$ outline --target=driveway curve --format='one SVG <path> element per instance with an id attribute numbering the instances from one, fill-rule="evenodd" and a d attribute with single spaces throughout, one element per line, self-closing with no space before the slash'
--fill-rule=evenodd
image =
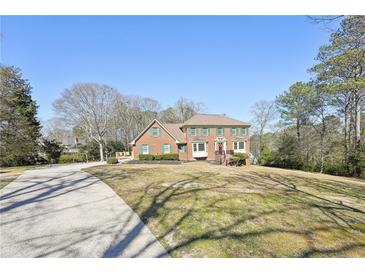
<path id="1" fill-rule="evenodd" d="M 156 238 L 129 206 L 104 183 L 95 177 L 80 170 L 97 164 L 95 163 L 85 163 L 81 164 L 59 165 L 51 167 L 29 170 L 1 190 L 0 203 L 0 257 L 168 257 L 165 250 Z"/>

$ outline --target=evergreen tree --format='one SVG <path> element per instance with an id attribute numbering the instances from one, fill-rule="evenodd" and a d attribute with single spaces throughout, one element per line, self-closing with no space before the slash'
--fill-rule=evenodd
<path id="1" fill-rule="evenodd" d="M 41 150 L 45 155 L 47 159 L 48 163 L 52 164 L 60 162 L 59 161 L 59 159 L 63 150 L 63 148 L 56 140 L 52 139 L 53 140 L 43 139 L 41 143 Z"/>
<path id="2" fill-rule="evenodd" d="M 361 155 L 358 153 L 362 145 L 361 126 L 361 122 L 362 110 L 365 104 L 365 16 L 347 16 L 342 21 L 338 30 L 332 33 L 329 44 L 321 47 L 317 58 L 319 63 L 310 70 L 315 73 L 320 84 L 320 88 L 336 96 L 336 101 L 340 111 L 344 116 L 344 137 L 345 155 L 344 159 L 348 164 L 349 171 L 355 176 L 361 176 Z"/>
<path id="3" fill-rule="evenodd" d="M 41 125 L 36 116 L 38 107 L 35 102 L 31 97 L 31 93 L 32 89 L 28 81 L 23 79 L 20 69 L 10 66 L 0 66 L 0 131 L 1 135 L 0 144 L 0 166 L 7 166 L 21 165 L 34 163 L 38 154 L 38 140 L 40 136 Z"/>
<path id="4" fill-rule="evenodd" d="M 301 157 L 300 148 L 298 139 L 294 135 L 289 132 L 284 131 L 279 140 L 278 147 L 277 151 L 273 155 L 273 161 L 271 165 L 279 167 L 293 169 L 303 169 L 303 163 Z"/>
<path id="5" fill-rule="evenodd" d="M 312 89 L 309 83 L 297 82 L 291 86 L 290 85 L 289 91 L 286 91 L 276 99 L 276 101 L 281 117 L 284 121 L 290 125 L 295 125 L 298 142 L 300 142 L 301 136 L 301 130 L 302 126 L 306 124 L 308 119 L 308 109 L 307 109 L 311 94 Z"/>

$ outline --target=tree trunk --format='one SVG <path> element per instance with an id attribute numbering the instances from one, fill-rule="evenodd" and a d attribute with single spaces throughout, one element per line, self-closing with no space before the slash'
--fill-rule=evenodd
<path id="1" fill-rule="evenodd" d="M 360 99 L 358 98 L 356 98 L 355 109 L 356 113 L 355 114 L 355 142 L 354 146 L 356 150 L 357 149 L 360 147 L 361 137 L 361 108 Z"/>
<path id="2" fill-rule="evenodd" d="M 298 143 L 300 140 L 300 121 L 298 118 L 296 122 L 296 127 L 297 135 Z"/>
<path id="3" fill-rule="evenodd" d="M 353 176 L 355 177 L 359 177 L 361 173 L 360 159 L 358 157 L 357 152 L 360 148 L 361 138 L 361 111 L 360 102 L 359 98 L 355 98 L 355 106 L 354 121 L 355 125 L 354 144 L 354 151 L 356 154 L 354 166 L 354 171 Z"/>
<path id="4" fill-rule="evenodd" d="M 262 144 L 262 142 L 263 133 L 261 130 L 259 137 L 259 158 L 263 149 Z"/>
<path id="5" fill-rule="evenodd" d="M 323 138 L 324 140 L 323 131 L 320 136 L 320 173 L 323 173 L 324 171 L 324 159 L 323 144 Z"/>
<path id="6" fill-rule="evenodd" d="M 105 161 L 104 160 L 103 145 L 100 141 L 99 145 L 100 159 L 101 162 Z"/>
<path id="7" fill-rule="evenodd" d="M 345 160 L 347 172 L 349 172 L 350 167 L 349 166 L 349 122 L 348 103 L 347 98 L 345 99 L 344 118 L 344 138 L 345 156 Z"/>

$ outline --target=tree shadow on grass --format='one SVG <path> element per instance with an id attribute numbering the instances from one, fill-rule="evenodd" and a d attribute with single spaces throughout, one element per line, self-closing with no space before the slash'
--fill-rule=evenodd
<path id="1" fill-rule="evenodd" d="M 141 196 L 137 203 L 133 204 L 133 209 L 138 210 L 146 197 L 150 197 L 151 199 L 148 207 L 143 209 L 143 210 L 139 215 L 141 222 L 131 230 L 123 240 L 111 246 L 104 252 L 103 257 L 114 257 L 122 253 L 131 242 L 138 236 L 144 225 L 148 225 L 151 219 L 160 216 L 160 209 L 163 209 L 170 200 L 179 196 L 188 195 L 194 195 L 196 201 L 196 193 L 202 191 L 210 190 L 222 187 L 226 186 L 225 185 L 214 187 L 208 187 L 196 189 L 184 189 L 184 186 L 203 178 L 204 175 L 200 176 L 193 176 L 189 179 L 180 180 L 173 183 L 151 196 L 151 190 L 155 188 L 155 184 L 150 184 L 145 187 Z M 173 228 L 178 226 L 181 222 L 191 214 L 193 209 L 194 203 L 189 210 L 170 228 L 165 232 L 165 236 L 173 230 Z M 138 257 L 148 248 L 157 241 L 157 239 L 150 242 L 133 255 L 131 257 Z M 167 253 L 161 253 L 158 257 L 165 257 Z"/>
<path id="2" fill-rule="evenodd" d="M 243 182 L 247 184 L 252 184 L 261 192 L 254 195 L 262 195 L 264 200 L 266 193 L 274 193 L 278 195 L 288 196 L 289 203 L 293 204 L 280 209 L 268 210 L 249 215 L 245 214 L 238 214 L 233 222 L 221 225 L 217 228 L 209 229 L 181 239 L 177 243 L 165 244 L 168 254 L 178 254 L 195 243 L 206 241 L 234 240 L 242 243 L 243 249 L 247 240 L 252 238 L 286 234 L 295 235 L 304 239 L 307 244 L 306 250 L 292 256 L 300 257 L 321 256 L 336 256 L 356 249 L 361 249 L 365 247 L 364 241 L 352 242 L 333 247 L 326 247 L 320 248 L 314 244 L 317 233 L 333 233 L 337 232 L 362 233 L 356 237 L 364 239 L 364 230 L 353 225 L 362 224 L 364 220 L 364 211 L 355 207 L 339 203 L 304 190 L 298 189 L 294 181 L 287 182 L 287 178 L 278 178 L 269 175 L 265 176 L 254 172 L 243 176 L 232 176 L 223 183 L 217 185 L 186 190 L 182 188 L 174 188 L 174 184 L 157 192 L 158 184 L 150 184 L 145 187 L 139 201 L 133 204 L 133 208 L 138 212 L 143 222 L 148 225 L 152 220 L 165 223 L 166 219 L 178 209 L 170 209 L 168 204 L 178 198 L 183 198 L 189 196 L 187 208 L 181 209 L 182 215 L 173 223 L 158 233 L 158 240 L 163 241 L 172 233 L 178 232 L 182 223 L 186 221 L 191 222 L 193 215 L 198 216 L 202 211 L 214 213 L 218 203 L 223 203 L 228 200 L 247 196 L 251 193 L 234 193 L 229 187 L 231 183 Z M 318 208 L 318 214 L 322 214 L 327 218 L 320 223 L 305 229 L 294 228 L 290 229 L 275 226 L 259 228 L 253 231 L 240 231 L 242 227 L 249 222 L 258 221 L 271 216 L 279 216 L 284 219 L 290 212 L 294 213 Z M 204 175 L 196 176 L 187 175 L 191 178 L 175 182 L 175 184 L 188 184 L 192 182 L 215 180 L 217 175 L 204 171 Z M 203 207 L 196 207 L 196 202 L 203 198 L 205 190 L 223 194 L 229 194 L 214 198 L 210 197 L 209 202 Z M 227 208 L 225 212 L 239 212 L 240 208 Z M 143 204 L 149 200 L 148 208 Z M 144 251 L 141 249 L 135 256 L 139 255 Z"/>

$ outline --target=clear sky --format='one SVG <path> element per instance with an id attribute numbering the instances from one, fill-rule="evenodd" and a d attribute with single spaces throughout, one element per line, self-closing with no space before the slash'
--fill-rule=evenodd
<path id="1" fill-rule="evenodd" d="M 306 70 L 315 63 L 314 59 L 320 46 L 328 42 L 330 33 L 303 16 L 121 16 L 108 17 L 64 16 L 28 17 L 13 16 L 1 18 L 2 45 L 1 50 L 1 63 L 20 67 L 33 87 L 33 96 L 40 107 L 39 116 L 43 121 L 53 116 L 52 103 L 64 89 L 78 82 L 91 82 L 108 84 L 118 89 L 121 93 L 151 97 L 160 101 L 163 107 L 171 106 L 181 96 L 204 103 L 208 113 L 224 113 L 234 118 L 250 121 L 250 107 L 258 100 L 274 98 L 296 81 L 304 81 L 310 78 Z"/>

